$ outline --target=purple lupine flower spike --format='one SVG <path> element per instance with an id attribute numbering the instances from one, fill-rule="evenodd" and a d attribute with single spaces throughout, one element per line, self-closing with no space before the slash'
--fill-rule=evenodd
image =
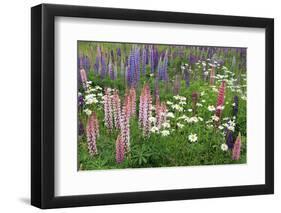
<path id="1" fill-rule="evenodd" d="M 106 65 L 105 56 L 103 55 L 101 55 L 101 78 L 104 78 L 106 75 Z"/>
<path id="2" fill-rule="evenodd" d="M 78 105 L 81 110 L 84 106 L 84 99 L 82 95 L 80 93 L 78 96 Z"/>
<path id="3" fill-rule="evenodd" d="M 146 50 L 147 49 L 143 48 L 142 55 L 142 74 L 145 75 L 146 71 L 146 56 L 147 58 Z"/>
<path id="4" fill-rule="evenodd" d="M 119 47 L 117 50 L 117 56 L 121 57 L 121 49 Z"/>
<path id="5" fill-rule="evenodd" d="M 234 145 L 233 136 L 233 135 L 232 131 L 227 130 L 226 139 L 226 143 L 228 147 L 228 149 L 232 150 Z"/>

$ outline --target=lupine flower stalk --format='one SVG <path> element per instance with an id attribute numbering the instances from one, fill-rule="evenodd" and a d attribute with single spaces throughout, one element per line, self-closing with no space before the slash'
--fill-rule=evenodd
<path id="1" fill-rule="evenodd" d="M 128 67 L 127 78 L 127 82 L 129 86 L 130 87 L 134 86 L 136 74 L 135 75 L 136 70 L 135 63 L 135 55 L 132 49 L 128 59 Z"/>
<path id="2" fill-rule="evenodd" d="M 241 143 L 241 135 L 240 132 L 234 144 L 232 151 L 232 160 L 238 160 L 240 159 Z"/>
<path id="3" fill-rule="evenodd" d="M 113 93 L 112 103 L 113 107 L 114 122 L 116 130 L 117 129 L 121 129 L 121 105 L 119 96 L 117 91 L 115 90 Z"/>
<path id="4" fill-rule="evenodd" d="M 219 90 L 218 96 L 217 99 L 216 116 L 220 117 L 219 118 L 221 117 L 222 109 L 222 108 L 224 104 L 224 98 L 225 94 L 226 82 L 223 80 L 221 83 Z"/>
<path id="5" fill-rule="evenodd" d="M 86 89 L 87 85 L 87 75 L 85 69 L 80 69 L 80 76 L 83 88 Z"/>
<path id="6" fill-rule="evenodd" d="M 103 55 L 101 55 L 101 78 L 104 78 L 106 75 L 106 65 L 105 56 Z"/>
<path id="7" fill-rule="evenodd" d="M 120 134 L 119 134 L 116 141 L 116 162 L 119 164 L 123 162 L 124 160 L 125 150 L 124 143 L 122 139 L 122 135 Z"/>
<path id="8" fill-rule="evenodd" d="M 156 125 L 159 130 L 160 130 L 160 129 L 162 125 L 162 124 L 166 122 L 166 112 L 167 108 L 165 103 L 160 103 L 159 95 L 156 99 Z"/>
<path id="9" fill-rule="evenodd" d="M 228 149 L 232 150 L 234 145 L 233 140 L 233 135 L 232 131 L 228 130 L 227 129 L 226 138 L 226 143 L 228 147 Z"/>
<path id="10" fill-rule="evenodd" d="M 78 94 L 78 105 L 80 110 L 82 110 L 84 106 L 84 99 L 82 95 L 83 94 Z"/>
<path id="11" fill-rule="evenodd" d="M 184 78 L 186 85 L 187 89 L 190 85 L 190 73 L 187 67 L 184 69 Z"/>
<path id="12" fill-rule="evenodd" d="M 145 75 L 146 71 L 146 59 L 147 57 L 146 48 L 143 48 L 142 53 L 142 74 Z"/>
<path id="13" fill-rule="evenodd" d="M 127 95 L 126 95 L 124 104 L 123 105 L 122 109 L 121 126 L 121 132 L 122 140 L 124 144 L 125 153 L 130 151 L 130 122 L 129 124 L 130 117 L 131 111 L 130 113 L 131 108 L 130 103 L 130 97 Z"/>
<path id="14" fill-rule="evenodd" d="M 114 80 L 115 78 L 115 76 L 113 66 L 111 60 L 108 65 L 108 72 L 111 80 Z"/>
<path id="15" fill-rule="evenodd" d="M 140 100 L 140 108 L 139 113 L 140 111 L 139 118 L 139 122 L 140 126 L 143 130 L 143 134 L 146 136 L 148 136 L 150 131 L 151 124 L 149 120 L 152 114 L 152 100 L 150 92 L 150 89 L 148 84 L 145 84 L 143 88 L 141 93 Z"/>
<path id="16" fill-rule="evenodd" d="M 140 78 L 140 50 L 139 48 L 135 48 L 134 52 L 135 56 L 135 83 L 134 81 L 135 85 L 136 85 Z"/>
<path id="17" fill-rule="evenodd" d="M 105 117 L 104 122 L 105 120 L 105 126 L 110 130 L 108 131 L 112 131 L 113 127 L 113 120 L 112 105 L 111 96 L 109 88 L 107 88 L 105 89 L 104 102 L 104 111 Z"/>
<path id="18" fill-rule="evenodd" d="M 156 96 L 155 103 L 156 120 L 156 125 L 158 128 L 159 130 L 161 127 L 162 121 L 161 114 L 162 112 L 160 100 L 159 96 Z"/>
<path id="19" fill-rule="evenodd" d="M 150 63 L 151 73 L 154 73 L 154 65 L 155 67 L 154 62 L 154 53 L 153 48 L 154 47 L 150 46 Z"/>
<path id="20" fill-rule="evenodd" d="M 88 150 L 90 155 L 94 155 L 98 154 L 96 143 L 96 141 L 99 135 L 98 133 L 99 129 L 98 131 L 99 126 L 98 128 L 97 123 L 98 123 L 97 119 L 95 111 L 89 118 L 87 124 L 87 136 Z"/>

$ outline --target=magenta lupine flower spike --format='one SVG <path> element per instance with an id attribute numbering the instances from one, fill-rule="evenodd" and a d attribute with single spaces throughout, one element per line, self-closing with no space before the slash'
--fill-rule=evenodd
<path id="1" fill-rule="evenodd" d="M 119 134 L 116 141 L 116 161 L 118 164 L 123 162 L 124 160 L 124 156 L 125 152 L 124 145 L 121 134 Z"/>
<path id="2" fill-rule="evenodd" d="M 98 129 L 97 122 L 98 124 L 97 118 L 95 112 L 90 116 L 90 117 L 87 123 L 87 140 L 89 153 L 90 155 L 94 155 L 98 154 L 96 143 L 96 141 L 98 137 Z"/>
<path id="3" fill-rule="evenodd" d="M 117 91 L 116 89 L 113 93 L 113 97 L 112 100 L 114 120 L 115 128 L 120 129 L 121 127 L 121 108 L 120 99 Z"/>
<path id="4" fill-rule="evenodd" d="M 85 69 L 80 69 L 80 76 L 82 84 L 84 89 L 86 89 L 87 85 L 87 75 Z"/>
<path id="5" fill-rule="evenodd" d="M 105 125 L 109 130 L 110 132 L 113 128 L 113 120 L 112 105 L 111 96 L 109 88 L 107 88 L 105 89 L 104 102 L 104 111 L 105 117 L 104 122 L 105 120 Z"/>
<path id="6" fill-rule="evenodd" d="M 126 94 L 124 104 L 122 108 L 121 126 L 121 132 L 122 140 L 124 144 L 124 148 L 126 152 L 129 152 L 130 150 L 130 126 L 129 122 L 130 118 L 130 107 L 131 109 L 130 102 L 130 97 L 127 95 Z"/>
<path id="7" fill-rule="evenodd" d="M 240 159 L 241 143 L 241 135 L 239 131 L 239 134 L 234 144 L 234 146 L 232 150 L 232 160 L 238 160 Z"/>
<path id="8" fill-rule="evenodd" d="M 218 97 L 217 96 L 217 101 L 216 116 L 220 117 L 219 118 L 221 117 L 222 109 L 224 102 L 225 90 L 226 86 L 226 82 L 223 80 L 221 83 L 219 90 Z"/>

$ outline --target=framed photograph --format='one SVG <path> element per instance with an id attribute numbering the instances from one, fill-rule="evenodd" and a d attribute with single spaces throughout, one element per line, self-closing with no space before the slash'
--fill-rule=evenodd
<path id="1" fill-rule="evenodd" d="M 267 194 L 273 194 L 274 188 L 274 19 L 262 18 L 123 9 L 42 4 L 31 8 L 32 65 L 31 70 L 32 119 L 31 162 L 31 204 L 40 208 L 51 208 L 98 205 L 145 202 Z"/>

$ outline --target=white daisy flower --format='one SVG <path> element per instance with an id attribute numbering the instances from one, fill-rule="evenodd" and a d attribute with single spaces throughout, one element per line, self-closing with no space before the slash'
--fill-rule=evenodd
<path id="1" fill-rule="evenodd" d="M 182 105 L 186 105 L 186 102 L 180 101 L 179 104 Z"/>
<path id="2" fill-rule="evenodd" d="M 156 118 L 154 117 L 149 117 L 149 121 L 152 123 L 156 123 Z"/>
<path id="3" fill-rule="evenodd" d="M 86 115 L 90 116 L 92 113 L 92 111 L 88 109 L 87 109 L 82 110 L 86 113 Z"/>
<path id="4" fill-rule="evenodd" d="M 170 135 L 170 132 L 167 130 L 162 130 L 161 133 L 162 136 L 166 136 Z"/>
<path id="5" fill-rule="evenodd" d="M 170 101 L 165 102 L 169 105 L 172 105 L 174 103 Z"/>
<path id="6" fill-rule="evenodd" d="M 228 148 L 227 144 L 223 143 L 225 144 L 221 144 L 221 150 L 223 151 L 227 151 L 228 149 Z"/>
<path id="7" fill-rule="evenodd" d="M 189 141 L 192 142 L 196 142 L 198 139 L 197 134 L 190 134 L 188 137 Z"/>
<path id="8" fill-rule="evenodd" d="M 212 124 L 208 124 L 207 127 L 208 128 L 213 128 L 213 125 Z"/>
<path id="9" fill-rule="evenodd" d="M 170 112 L 169 112 L 165 115 L 169 118 L 175 118 L 175 117 L 174 113 Z"/>
<path id="10" fill-rule="evenodd" d="M 159 129 L 155 126 L 153 126 L 150 130 L 150 132 L 155 133 L 159 131 Z"/>
<path id="11" fill-rule="evenodd" d="M 203 118 L 202 117 L 198 117 L 199 120 L 202 121 L 203 121 Z"/>
<path id="12" fill-rule="evenodd" d="M 181 116 L 176 120 L 179 120 L 189 118 L 185 115 L 183 115 Z"/>
<path id="13" fill-rule="evenodd" d="M 217 121 L 219 121 L 220 118 L 218 116 L 214 115 L 212 116 L 212 120 Z"/>
<path id="14" fill-rule="evenodd" d="M 162 124 L 163 128 L 170 128 L 170 124 L 167 122 L 166 122 Z"/>
<path id="15" fill-rule="evenodd" d="M 204 106 L 200 103 L 196 103 L 196 106 L 200 107 Z"/>
<path id="16" fill-rule="evenodd" d="M 184 97 L 180 96 L 179 100 L 182 101 L 186 101 L 186 97 Z"/>
<path id="17" fill-rule="evenodd" d="M 192 117 L 190 118 L 191 122 L 196 123 L 198 122 L 198 118 L 196 117 Z"/>
<path id="18" fill-rule="evenodd" d="M 210 106 L 208 106 L 208 110 L 211 111 L 211 112 L 216 110 L 214 106 L 212 105 Z"/>
<path id="19" fill-rule="evenodd" d="M 192 112 L 192 109 L 188 109 L 188 112 Z"/>
<path id="20" fill-rule="evenodd" d="M 178 95 L 177 95 L 172 97 L 175 99 L 178 100 L 182 97 Z"/>
<path id="21" fill-rule="evenodd" d="M 101 87 L 97 85 L 97 86 L 94 87 L 98 90 L 102 90 L 102 87 Z"/>
<path id="22" fill-rule="evenodd" d="M 220 125 L 217 127 L 221 130 L 223 130 L 225 128 L 221 125 Z"/>
<path id="23" fill-rule="evenodd" d="M 177 127 L 181 128 L 180 129 L 184 127 L 184 124 L 178 123 L 177 122 Z"/>

